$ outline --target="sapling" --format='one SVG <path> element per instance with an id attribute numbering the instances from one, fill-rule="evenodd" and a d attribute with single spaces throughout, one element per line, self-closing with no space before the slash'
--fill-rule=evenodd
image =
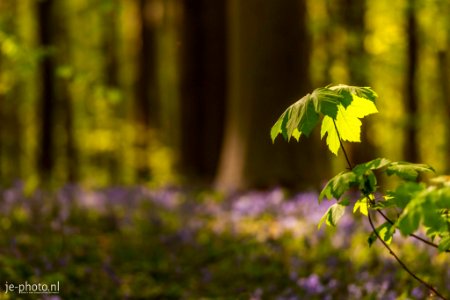
<path id="1" fill-rule="evenodd" d="M 428 165 L 378 158 L 353 166 L 342 142 L 360 142 L 361 119 L 367 116 L 378 112 L 376 105 L 377 94 L 369 87 L 361 87 L 339 84 L 316 89 L 288 107 L 273 126 L 270 133 L 273 143 L 279 134 L 288 141 L 292 138 L 298 141 L 302 135 L 309 136 L 317 125 L 321 122 L 321 138 L 326 137 L 326 143 L 330 151 L 337 156 L 340 148 L 344 155 L 348 169 L 338 174 L 327 183 L 319 195 L 318 201 L 329 200 L 337 200 L 329 208 L 319 222 L 319 227 L 324 223 L 329 226 L 336 226 L 340 218 L 344 215 L 346 207 L 351 206 L 353 213 L 360 213 L 366 216 L 372 229 L 368 239 L 369 247 L 378 239 L 405 271 L 441 299 L 447 299 L 442 293 L 411 270 L 393 250 L 390 246 L 397 229 L 401 234 L 418 240 L 440 252 L 450 252 L 450 176 L 438 176 L 426 182 L 420 179 L 420 173 L 434 173 L 434 169 Z M 399 177 L 399 182 L 393 189 L 387 190 L 381 188 L 377 183 L 379 174 Z M 359 190 L 359 199 L 350 202 L 349 191 L 355 188 Z M 381 215 L 384 222 L 376 227 L 372 217 L 373 213 Z M 425 228 L 426 239 L 415 233 L 420 228 Z M 395 211 L 397 217 L 393 218 L 386 212 Z"/>

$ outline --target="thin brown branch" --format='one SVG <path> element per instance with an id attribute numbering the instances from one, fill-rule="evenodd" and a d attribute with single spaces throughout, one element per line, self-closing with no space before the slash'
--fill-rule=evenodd
<path id="1" fill-rule="evenodd" d="M 367 202 L 368 219 L 371 227 L 378 240 L 380 240 L 384 246 L 389 252 L 396 260 L 407 273 L 427 288 L 440 298 L 444 300 L 450 300 L 446 298 L 436 290 L 433 286 L 422 279 L 409 269 L 406 265 L 390 247 L 380 236 L 376 230 L 371 217 L 369 207 L 369 203 L 372 204 L 373 200 L 368 196 L 366 196 Z M 334 120 L 333 121 L 339 140 L 340 144 L 346 159 L 349 169 L 352 170 L 353 168 L 342 142 L 337 126 Z M 394 224 L 385 214 L 378 210 L 386 220 L 392 224 Z M 419 238 L 419 241 L 423 239 L 414 235 L 414 237 Z"/>
<path id="2" fill-rule="evenodd" d="M 380 240 L 384 246 L 389 252 L 397 261 L 402 267 L 406 272 L 414 278 L 440 298 L 445 300 L 449 300 L 446 298 L 436 290 L 433 286 L 426 282 L 409 269 L 406 265 L 397 255 L 390 247 L 380 236 L 376 230 L 372 220 L 371 218 L 370 211 L 368 211 L 368 219 L 371 227 L 376 236 L 377 236 L 378 240 Z"/>
<path id="3" fill-rule="evenodd" d="M 418 240 L 428 245 L 437 249 L 438 249 L 438 245 L 426 239 L 415 234 L 409 234 L 409 236 Z M 375 209 L 384 219 L 392 225 L 396 224 L 390 218 L 385 215 L 381 209 Z M 375 203 L 373 200 L 369 199 L 371 204 L 374 205 Z M 450 248 L 449 250 L 445 250 L 444 252 L 450 253 Z"/>
<path id="4" fill-rule="evenodd" d="M 340 144 L 340 146 L 343 152 L 347 162 L 349 170 L 352 170 L 353 168 L 353 167 L 346 152 L 345 148 L 342 142 L 342 140 L 340 136 L 340 134 L 334 119 L 333 118 L 333 122 Z"/>
<path id="5" fill-rule="evenodd" d="M 428 245 L 437 249 L 438 247 L 438 245 L 415 234 L 409 234 L 409 236 L 418 240 Z M 392 225 L 394 225 L 394 222 L 383 213 L 380 209 L 376 209 L 377 212 L 388 222 Z M 450 250 L 445 250 L 445 252 L 449 252 L 450 254 Z"/>

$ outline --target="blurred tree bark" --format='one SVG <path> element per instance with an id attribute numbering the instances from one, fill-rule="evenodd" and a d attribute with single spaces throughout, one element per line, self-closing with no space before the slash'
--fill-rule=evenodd
<path id="1" fill-rule="evenodd" d="M 445 140 L 444 150 L 447 154 L 444 169 L 446 174 L 450 174 L 450 97 L 450 87 L 449 83 L 450 75 L 450 37 L 448 37 L 448 44 L 447 49 L 438 52 L 439 72 L 441 93 L 441 97 L 443 104 L 444 111 L 445 129 L 446 133 Z"/>
<path id="2" fill-rule="evenodd" d="M 120 82 L 119 78 L 120 70 L 120 63 L 118 49 L 120 42 L 118 34 L 119 13 L 119 4 L 117 0 L 110 1 L 111 6 L 109 6 L 103 14 L 103 25 L 104 23 L 102 51 L 104 54 L 103 69 L 104 83 L 108 91 L 116 91 L 120 90 Z M 116 184 L 118 183 L 120 174 L 119 169 L 119 159 L 115 150 L 115 152 L 109 154 L 106 158 L 106 164 L 109 171 L 110 179 L 111 183 Z M 115 107 L 114 114 L 114 119 L 118 118 L 119 113 Z"/>
<path id="3" fill-rule="evenodd" d="M 47 50 L 47 54 L 41 59 L 41 80 L 42 84 L 41 88 L 40 105 L 40 147 L 38 157 L 38 166 L 43 180 L 47 180 L 54 167 L 54 137 L 53 130 L 55 123 L 55 116 L 54 112 L 55 106 L 55 90 L 54 86 L 55 66 L 53 54 L 51 47 L 54 39 L 53 32 L 53 10 L 54 0 L 42 0 L 37 3 L 37 7 L 39 31 L 38 33 L 40 46 Z"/>
<path id="4" fill-rule="evenodd" d="M 0 180 L 3 181 L 4 176 L 3 169 L 4 149 L 4 138 L 3 136 L 4 126 L 0 126 Z M 0 122 L 1 124 L 5 124 L 3 113 L 3 106 L 2 108 L 4 101 L 4 94 L 0 93 Z M 0 54 L 0 71 L 2 68 L 2 57 Z M 0 6 L 0 12 L 2 7 L 1 8 L 1 3 Z"/>
<path id="5" fill-rule="evenodd" d="M 138 0 L 140 32 L 140 41 L 137 68 L 136 101 L 134 107 L 134 111 L 136 123 L 135 143 L 136 149 L 135 158 L 136 176 L 138 181 L 145 181 L 151 178 L 151 171 L 149 168 L 149 140 L 151 137 L 151 129 L 157 128 L 159 124 L 158 116 L 160 111 L 159 107 L 158 98 L 157 55 L 157 19 L 155 6 L 159 0 Z"/>
<path id="6" fill-rule="evenodd" d="M 73 95 L 70 91 L 70 87 L 72 78 L 70 73 L 68 74 L 60 74 L 60 76 L 55 76 L 54 80 L 55 90 L 55 111 L 57 111 L 55 118 L 55 122 L 62 122 L 62 131 L 57 134 L 63 136 L 63 145 L 58 145 L 57 150 L 60 147 L 65 149 L 61 151 L 64 156 L 65 162 L 65 166 L 64 170 L 66 174 L 66 180 L 72 183 L 76 182 L 79 178 L 79 156 L 75 139 L 74 126 L 74 113 L 72 99 Z M 56 2 L 53 9 L 60 13 L 53 15 L 53 22 L 60 24 L 54 27 L 53 38 L 54 43 L 58 46 L 55 53 L 55 64 L 67 68 L 72 68 L 71 50 L 72 43 L 68 21 L 70 8 L 65 5 L 68 3 L 60 2 Z"/>
<path id="7" fill-rule="evenodd" d="M 225 0 L 183 0 L 182 5 L 183 14 L 182 25 L 181 68 L 181 101 L 180 105 L 181 111 L 181 149 L 180 153 L 181 169 L 186 177 L 210 184 L 216 172 L 223 135 L 223 127 L 226 90 L 226 51 Z"/>
<path id="8" fill-rule="evenodd" d="M 450 83 L 449 85 L 450 79 L 450 20 L 447 15 L 450 13 L 450 3 L 446 2 L 442 2 L 439 6 L 439 10 L 442 14 L 442 16 L 447 16 L 444 20 L 446 20 L 446 38 L 446 42 L 444 48 L 437 52 L 439 67 L 439 73 L 441 93 L 441 98 L 444 110 L 445 130 L 446 134 L 445 138 L 444 151 L 447 155 L 444 167 L 445 174 L 450 174 Z"/>
<path id="9" fill-rule="evenodd" d="M 408 2 L 406 19 L 407 23 L 407 45 L 408 49 L 407 56 L 407 68 L 405 88 L 406 88 L 405 95 L 405 111 L 407 119 L 404 149 L 404 159 L 411 162 L 418 162 L 419 159 L 417 133 L 418 111 L 418 104 L 416 88 L 416 79 L 418 59 L 418 45 L 417 22 L 415 14 L 416 6 L 416 0 L 409 0 Z"/>
<path id="10" fill-rule="evenodd" d="M 290 187 L 309 187 L 320 182 L 329 169 L 325 147 L 317 148 L 318 135 L 316 130 L 308 140 L 304 137 L 300 143 L 279 141 L 272 145 L 269 134 L 270 128 L 287 106 L 310 91 L 309 66 L 310 43 L 305 23 L 306 13 L 305 1 L 292 0 L 278 1 L 248 0 L 246 1 L 232 0 L 228 2 L 229 72 L 229 89 L 224 142 L 216 184 L 218 188 L 227 191 L 232 191 L 244 188 L 257 187 L 263 188 L 279 184 Z"/>

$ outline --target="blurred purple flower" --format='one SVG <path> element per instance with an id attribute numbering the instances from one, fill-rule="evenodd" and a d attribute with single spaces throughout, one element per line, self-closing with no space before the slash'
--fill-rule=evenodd
<path id="1" fill-rule="evenodd" d="M 234 201 L 232 205 L 232 209 L 233 215 L 237 217 L 237 218 L 245 216 L 254 217 L 260 215 L 265 212 L 269 212 L 271 208 L 276 208 L 278 204 L 282 203 L 283 197 L 283 192 L 279 189 L 275 189 L 269 192 L 253 192 L 247 193 L 239 197 Z"/>
<path id="2" fill-rule="evenodd" d="M 300 278 L 297 282 L 298 286 L 304 289 L 308 294 L 315 295 L 323 293 L 325 291 L 325 287 L 321 284 L 320 279 L 320 277 L 316 274 L 312 274 L 308 277 L 304 278 Z"/>
<path id="3" fill-rule="evenodd" d="M 250 298 L 252 300 L 258 300 L 262 299 L 263 291 L 264 290 L 258 287 L 252 294 Z"/>
<path id="4" fill-rule="evenodd" d="M 349 284 L 347 288 L 348 293 L 351 299 L 361 299 L 362 297 L 362 293 L 361 288 L 354 284 Z"/>
<path id="5" fill-rule="evenodd" d="M 174 209 L 178 207 L 180 205 L 182 193 L 176 190 L 177 189 L 165 188 L 167 189 L 155 190 L 144 190 L 143 189 L 142 194 L 145 198 L 150 200 L 154 203 L 159 205 L 167 209 Z"/>
<path id="6" fill-rule="evenodd" d="M 425 294 L 422 288 L 420 287 L 415 287 L 411 292 L 411 296 L 415 299 L 423 299 L 425 296 Z"/>

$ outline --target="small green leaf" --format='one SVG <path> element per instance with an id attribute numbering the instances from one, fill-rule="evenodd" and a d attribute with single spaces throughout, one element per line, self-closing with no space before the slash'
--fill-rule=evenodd
<path id="1" fill-rule="evenodd" d="M 356 201 L 356 202 L 353 209 L 353 213 L 355 213 L 359 210 L 362 215 L 368 216 L 368 201 L 366 197 L 364 197 L 360 199 Z"/>
<path id="2" fill-rule="evenodd" d="M 441 188 L 435 189 L 431 192 L 433 200 L 432 200 L 435 204 L 437 208 L 449 210 L 450 208 L 450 186 L 442 186 Z"/>
<path id="3" fill-rule="evenodd" d="M 318 225 L 319 229 L 323 223 L 324 222 L 329 226 L 335 227 L 338 222 L 345 212 L 345 206 L 344 206 L 339 203 L 336 203 L 329 207 L 329 208 L 326 212 L 322 217 Z"/>
<path id="4" fill-rule="evenodd" d="M 358 178 L 362 178 L 360 180 L 359 179 L 360 183 L 359 189 L 363 192 L 363 194 L 367 196 L 375 192 L 377 188 L 377 180 L 375 174 L 370 170 L 369 170 L 362 176 L 358 176 Z"/>
<path id="5" fill-rule="evenodd" d="M 393 237 L 394 232 L 395 234 L 395 226 L 388 222 L 383 223 L 383 224 L 376 228 L 376 231 L 381 239 L 387 244 L 391 244 Z M 368 239 L 369 246 L 370 246 L 376 241 L 377 237 L 376 233 L 372 232 Z"/>
<path id="6" fill-rule="evenodd" d="M 450 250 L 450 234 L 448 234 L 440 240 L 438 245 L 438 249 L 440 252 L 444 252 L 448 250 Z"/>
<path id="7" fill-rule="evenodd" d="M 412 206 L 409 210 L 405 210 L 401 216 L 397 221 L 397 226 L 400 230 L 403 235 L 408 235 L 412 233 L 418 229 L 421 218 L 421 214 L 417 207 Z"/>
<path id="8" fill-rule="evenodd" d="M 398 207 L 404 209 L 408 204 L 417 194 L 425 189 L 425 184 L 421 183 L 411 182 L 404 182 L 397 187 L 394 191 L 388 191 L 387 194 L 389 198 L 388 202 L 389 202 Z"/>
<path id="9" fill-rule="evenodd" d="M 393 162 L 388 165 L 386 170 L 386 174 L 390 176 L 394 174 L 403 179 L 407 181 L 414 181 L 418 179 L 419 172 L 434 172 L 433 168 L 425 164 L 417 164 L 406 162 Z"/>
<path id="10" fill-rule="evenodd" d="M 282 132 L 282 125 L 284 118 L 285 114 L 283 114 L 276 122 L 271 129 L 270 135 L 271 135 L 272 142 L 274 143 L 275 140 L 278 135 L 278 134 Z"/>
<path id="11" fill-rule="evenodd" d="M 372 244 L 377 240 L 377 236 L 373 231 L 369 236 L 367 241 L 369 245 L 369 247 L 373 245 Z"/>
<path id="12" fill-rule="evenodd" d="M 321 192 L 319 196 L 319 204 L 325 196 L 329 200 L 334 198 L 338 200 L 341 196 L 353 186 L 356 185 L 356 175 L 350 171 L 342 172 L 337 175 L 330 180 L 326 185 Z"/>
<path id="13" fill-rule="evenodd" d="M 400 217 L 397 222 L 399 228 L 404 235 L 408 235 L 417 230 L 421 221 L 423 222 L 423 225 L 433 232 L 446 232 L 448 229 L 445 216 L 442 212 L 442 210 L 438 205 L 440 205 L 439 190 L 435 187 L 430 187 L 420 192 L 416 193 L 414 196 L 405 207 Z"/>
<path id="14" fill-rule="evenodd" d="M 365 163 L 359 164 L 354 167 L 352 171 L 356 174 L 361 175 L 365 173 L 366 171 L 371 170 L 375 170 L 380 169 L 388 165 L 391 161 L 385 158 L 377 158 L 375 159 Z"/>

